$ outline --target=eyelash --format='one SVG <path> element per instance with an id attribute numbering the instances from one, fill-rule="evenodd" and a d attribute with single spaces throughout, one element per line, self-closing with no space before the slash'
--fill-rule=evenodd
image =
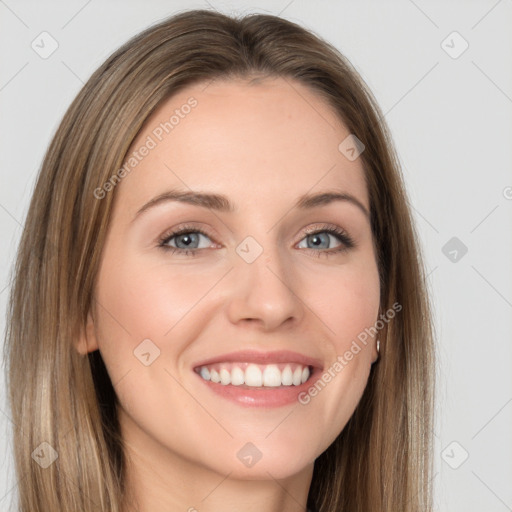
<path id="1" fill-rule="evenodd" d="M 313 228 L 305 231 L 305 237 L 321 233 L 327 233 L 333 235 L 338 238 L 341 244 L 338 248 L 331 250 L 317 250 L 309 248 L 307 250 L 313 252 L 318 257 L 324 255 L 328 257 L 332 255 L 342 253 L 357 246 L 354 241 L 346 232 L 340 228 L 329 225 L 325 225 L 319 228 Z M 170 240 L 177 236 L 194 233 L 199 233 L 211 239 L 210 235 L 201 229 L 194 226 L 189 226 L 185 225 L 173 231 L 165 233 L 158 241 L 158 247 L 171 254 L 178 253 L 188 256 L 196 256 L 198 252 L 205 249 L 184 249 L 173 247 L 166 245 Z"/>

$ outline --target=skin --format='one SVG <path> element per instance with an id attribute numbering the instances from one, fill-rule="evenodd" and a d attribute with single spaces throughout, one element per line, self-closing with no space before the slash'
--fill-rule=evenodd
<path id="1" fill-rule="evenodd" d="M 273 408 L 244 408 L 212 393 L 193 371 L 196 362 L 239 349 L 295 351 L 321 360 L 325 369 L 348 350 L 359 333 L 376 322 L 379 310 L 379 278 L 369 219 L 354 203 L 337 201 L 305 211 L 293 207 L 299 196 L 337 188 L 356 197 L 370 211 L 361 158 L 349 162 L 337 147 L 350 133 L 325 102 L 301 83 L 269 78 L 251 86 L 247 81 L 219 81 L 191 86 L 163 103 L 148 120 L 131 148 L 139 148 L 154 129 L 194 96 L 199 103 L 116 187 L 114 208 L 95 289 L 95 301 L 84 336 L 77 345 L 82 354 L 99 348 L 120 401 L 119 416 L 128 459 L 127 478 L 131 504 L 137 501 L 141 512 L 202 511 L 304 511 L 315 459 L 333 442 L 351 417 L 364 391 L 371 367 L 377 356 L 375 339 L 370 341 L 310 403 Z M 172 188 L 225 194 L 238 210 L 234 214 L 173 201 L 150 208 L 134 220 L 137 211 L 151 199 Z M 159 237 L 186 222 L 207 231 L 208 238 L 201 235 L 196 256 L 165 252 L 158 244 Z M 357 245 L 339 253 L 324 254 L 344 244 L 331 235 L 328 248 L 316 248 L 305 228 L 323 228 L 325 223 L 344 229 Z M 250 265 L 235 250 L 246 236 L 253 236 L 264 252 Z M 147 367 L 132 353 L 145 338 L 159 348 L 161 354 Z M 249 441 L 261 451 L 262 459 L 249 469 L 235 455 Z"/>

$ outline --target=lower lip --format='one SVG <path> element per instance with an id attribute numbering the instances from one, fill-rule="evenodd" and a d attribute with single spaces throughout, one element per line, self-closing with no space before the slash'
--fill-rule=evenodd
<path id="1" fill-rule="evenodd" d="M 248 407 L 258 407 L 267 408 L 282 407 L 294 403 L 298 403 L 298 395 L 308 390 L 314 384 L 320 371 L 314 370 L 308 380 L 304 383 L 298 386 L 273 387 L 257 388 L 251 389 L 238 386 L 234 386 L 230 384 L 226 385 L 205 380 L 198 374 L 198 378 L 215 393 L 241 406 Z"/>

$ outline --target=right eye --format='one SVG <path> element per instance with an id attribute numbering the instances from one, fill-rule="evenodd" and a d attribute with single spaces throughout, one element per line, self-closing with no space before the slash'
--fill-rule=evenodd
<path id="1" fill-rule="evenodd" d="M 160 238 L 158 246 L 172 253 L 182 253 L 185 255 L 195 255 L 197 251 L 208 248 L 209 247 L 207 243 L 201 247 L 199 245 L 202 237 L 210 240 L 210 237 L 206 233 L 199 229 L 194 227 L 182 227 L 166 233 Z M 169 244 L 174 243 L 174 246 Z"/>

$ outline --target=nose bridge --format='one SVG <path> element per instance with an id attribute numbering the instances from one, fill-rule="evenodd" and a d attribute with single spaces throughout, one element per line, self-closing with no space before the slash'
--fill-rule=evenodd
<path id="1" fill-rule="evenodd" d="M 237 247 L 234 261 L 235 269 L 233 278 L 235 282 L 229 306 L 230 320 L 235 323 L 246 320 L 260 321 L 268 329 L 274 328 L 290 319 L 297 319 L 301 316 L 302 306 L 292 286 L 293 270 L 286 258 L 286 254 L 278 245 L 271 234 L 267 233 L 263 240 L 259 236 L 260 242 L 251 236 L 246 237 Z"/>

